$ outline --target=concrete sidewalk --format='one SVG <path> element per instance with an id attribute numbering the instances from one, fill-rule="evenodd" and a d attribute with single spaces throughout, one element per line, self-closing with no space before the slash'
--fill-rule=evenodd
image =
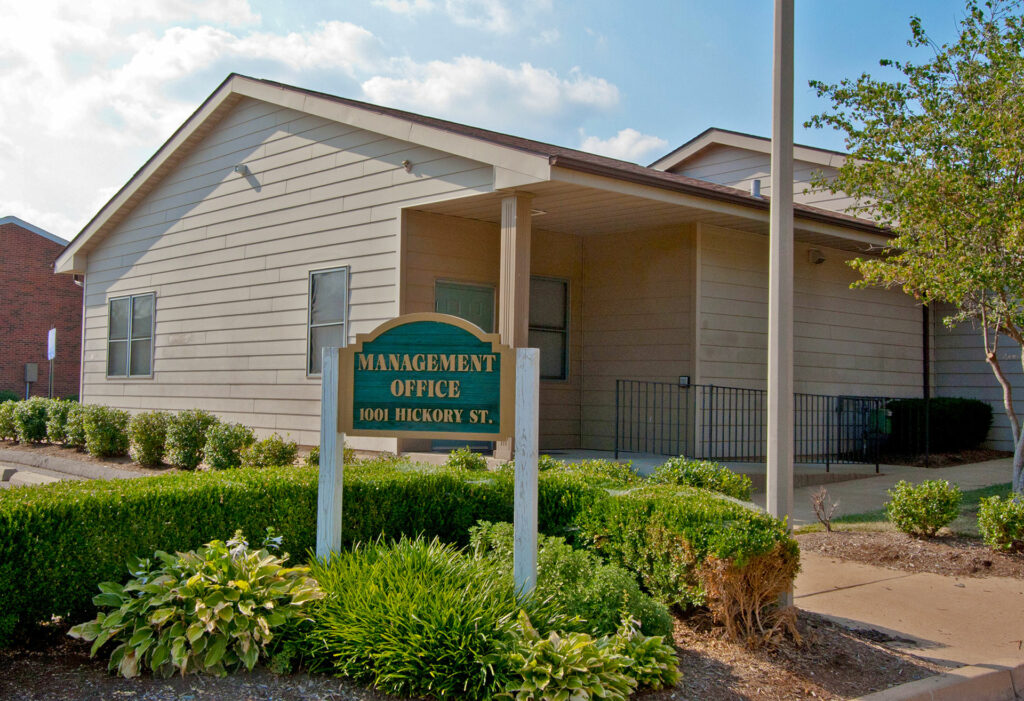
<path id="1" fill-rule="evenodd" d="M 0 448 L 0 488 L 22 485 L 43 484 L 58 481 L 92 479 L 129 479 L 146 476 L 145 472 L 120 468 L 93 462 L 8 448 Z"/>
<path id="2" fill-rule="evenodd" d="M 951 665 L 979 664 L 998 659 L 1011 659 L 1024 663 L 1021 641 L 1024 636 L 1024 580 L 996 577 L 978 578 L 945 576 L 928 573 L 912 573 L 826 557 L 815 553 L 801 552 L 802 569 L 796 580 L 794 602 L 799 608 L 826 616 L 853 628 L 869 628 L 883 632 L 898 640 L 888 644 L 916 655 Z"/>
<path id="3" fill-rule="evenodd" d="M 862 513 L 883 508 L 884 503 L 889 499 L 887 491 L 902 479 L 916 484 L 926 480 L 946 480 L 967 490 L 1010 482 L 1012 474 L 1012 458 L 1004 458 L 986 462 L 939 468 L 925 468 L 895 465 L 881 465 L 881 474 L 825 485 L 832 501 L 838 501 L 839 505 L 836 516 Z M 812 486 L 794 489 L 794 501 L 792 525 L 796 526 L 816 522 L 811 503 L 811 495 L 821 487 Z M 765 507 L 765 493 L 753 494 L 752 501 L 760 507 Z"/>

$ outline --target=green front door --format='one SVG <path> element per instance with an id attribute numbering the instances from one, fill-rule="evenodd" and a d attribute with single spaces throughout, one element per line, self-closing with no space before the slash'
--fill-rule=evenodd
<path id="1" fill-rule="evenodd" d="M 435 311 L 459 317 L 477 325 L 484 331 L 490 333 L 494 333 L 495 299 L 495 288 L 491 286 L 441 281 L 436 281 L 435 286 Z M 493 443 L 485 441 L 464 441 L 436 440 L 432 443 L 434 451 L 447 452 L 467 445 L 473 450 L 479 452 L 488 452 L 493 450 Z"/>

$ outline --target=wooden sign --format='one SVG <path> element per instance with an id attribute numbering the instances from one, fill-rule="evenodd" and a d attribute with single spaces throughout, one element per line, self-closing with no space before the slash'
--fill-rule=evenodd
<path id="1" fill-rule="evenodd" d="M 354 345 L 340 350 L 338 431 L 347 435 L 364 436 L 385 436 L 494 441 L 510 437 L 514 426 L 515 355 L 512 349 L 501 344 L 497 334 L 487 334 L 471 323 L 454 316 L 432 313 L 408 314 L 385 323 L 369 334 L 358 336 Z"/>

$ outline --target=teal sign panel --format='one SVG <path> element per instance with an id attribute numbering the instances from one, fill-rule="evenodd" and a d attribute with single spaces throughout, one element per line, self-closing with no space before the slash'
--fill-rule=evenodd
<path id="1" fill-rule="evenodd" d="M 499 342 L 497 335 L 485 333 L 471 323 L 453 316 L 438 314 L 411 314 L 389 321 L 367 336 L 360 336 L 355 344 L 343 351 L 339 387 L 339 431 L 350 435 L 399 436 L 477 440 L 499 440 L 511 435 L 514 383 L 514 354 Z"/>

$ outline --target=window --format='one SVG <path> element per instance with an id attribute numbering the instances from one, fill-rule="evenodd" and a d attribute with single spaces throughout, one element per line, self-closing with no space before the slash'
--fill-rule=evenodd
<path id="1" fill-rule="evenodd" d="M 307 371 L 309 375 L 321 375 L 322 351 L 324 347 L 342 347 L 347 345 L 348 268 L 330 269 L 310 272 L 309 293 L 308 341 Z"/>
<path id="2" fill-rule="evenodd" d="M 553 380 L 566 380 L 568 376 L 568 282 L 564 280 L 540 277 L 532 277 L 530 283 L 529 346 L 540 349 L 540 379 Z"/>
<path id="3" fill-rule="evenodd" d="M 108 344 L 107 377 L 152 377 L 154 316 L 155 298 L 154 293 L 148 293 L 111 299 L 108 305 Z"/>

